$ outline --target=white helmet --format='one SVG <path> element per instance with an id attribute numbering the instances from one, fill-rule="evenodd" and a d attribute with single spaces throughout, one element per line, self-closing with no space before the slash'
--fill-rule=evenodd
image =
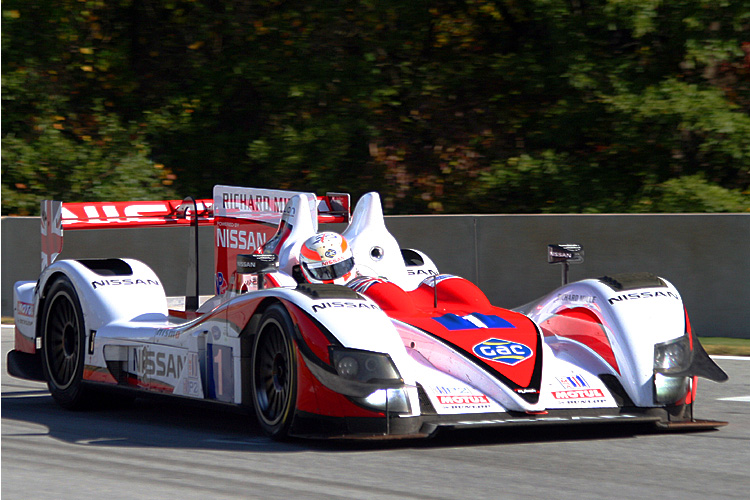
<path id="1" fill-rule="evenodd" d="M 311 283 L 346 284 L 348 280 L 354 276 L 354 260 L 352 252 L 346 239 L 342 236 L 333 232 L 321 232 L 307 239 L 301 247 L 300 264 L 301 270 L 307 281 Z"/>

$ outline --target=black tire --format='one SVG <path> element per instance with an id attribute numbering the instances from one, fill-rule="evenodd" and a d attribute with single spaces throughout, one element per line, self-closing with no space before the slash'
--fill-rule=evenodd
<path id="1" fill-rule="evenodd" d="M 85 358 L 86 339 L 84 318 L 79 299 L 74 287 L 67 277 L 58 277 L 50 287 L 45 301 L 41 323 L 42 331 L 42 368 L 50 393 L 57 403 L 68 409 L 79 409 L 87 405 L 89 401 L 87 389 L 82 383 Z"/>
<path id="2" fill-rule="evenodd" d="M 262 430 L 273 438 L 281 440 L 287 438 L 296 408 L 297 384 L 296 348 L 292 337 L 293 325 L 287 312 L 282 305 L 271 305 L 263 314 L 258 331 L 254 340 L 252 354 L 251 384 L 254 410 Z"/>

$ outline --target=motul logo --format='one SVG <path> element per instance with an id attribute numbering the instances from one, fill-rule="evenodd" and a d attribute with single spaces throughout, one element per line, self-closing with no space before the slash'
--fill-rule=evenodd
<path id="1" fill-rule="evenodd" d="M 437 396 L 439 403 L 445 405 L 459 405 L 482 404 L 487 404 L 490 402 L 486 396 L 482 395 L 462 396 L 456 395 L 454 396 Z"/>
<path id="2" fill-rule="evenodd" d="M 17 301 L 17 310 L 18 314 L 29 317 L 33 317 L 33 304 Z"/>
<path id="3" fill-rule="evenodd" d="M 605 397 L 600 389 L 587 389 L 583 390 L 577 390 L 561 391 L 553 392 L 552 394 L 555 399 L 584 399 L 601 398 Z"/>

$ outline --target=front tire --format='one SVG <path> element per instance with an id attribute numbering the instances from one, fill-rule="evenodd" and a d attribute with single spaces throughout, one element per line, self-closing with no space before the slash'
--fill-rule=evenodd
<path id="1" fill-rule="evenodd" d="M 88 393 L 83 384 L 83 374 L 85 359 L 85 349 L 86 339 L 84 318 L 79 299 L 75 289 L 67 277 L 58 277 L 48 291 L 42 315 L 42 368 L 50 393 L 57 403 L 67 409 L 80 409 L 88 403 Z"/>
<path id="2" fill-rule="evenodd" d="M 287 438 L 296 407 L 297 383 L 296 348 L 292 335 L 293 325 L 287 312 L 283 306 L 276 304 L 271 306 L 264 312 L 254 341 L 252 355 L 252 394 L 255 413 L 263 431 L 275 439 Z"/>

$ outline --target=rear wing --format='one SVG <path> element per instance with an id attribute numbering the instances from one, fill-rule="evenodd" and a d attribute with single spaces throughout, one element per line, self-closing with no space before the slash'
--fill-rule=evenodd
<path id="1" fill-rule="evenodd" d="M 115 202 L 93 202 L 65 203 L 59 201 L 45 200 L 41 202 L 41 227 L 42 243 L 41 266 L 42 270 L 53 263 L 63 249 L 63 230 L 78 230 L 111 228 L 161 226 L 173 225 L 177 226 L 202 225 L 213 225 L 213 199 L 195 200 L 189 197 L 184 200 Z"/>
<path id="2" fill-rule="evenodd" d="M 183 200 L 66 203 L 46 200 L 41 202 L 41 270 L 52 264 L 62 251 L 64 230 L 156 227 L 189 227 L 193 233 L 194 245 L 189 249 L 188 290 L 186 297 L 186 310 L 198 308 L 198 226 L 214 226 L 215 266 L 216 277 L 223 271 L 225 277 L 235 270 L 236 255 L 240 253 L 253 253 L 270 237 L 274 234 L 280 222 L 287 201 L 298 192 L 217 185 L 213 191 L 213 199 L 195 199 L 189 196 Z M 349 222 L 350 213 L 350 196 L 343 193 L 329 193 L 325 196 L 314 196 L 318 206 L 309 207 L 317 212 L 317 221 L 321 223 Z M 216 290 L 220 289 L 217 278 Z"/>

